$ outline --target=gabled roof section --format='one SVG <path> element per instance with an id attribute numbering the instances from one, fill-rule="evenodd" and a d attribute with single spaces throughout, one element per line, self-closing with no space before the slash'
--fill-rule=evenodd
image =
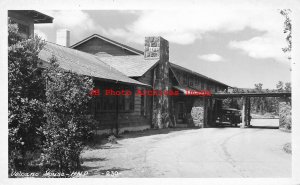
<path id="1" fill-rule="evenodd" d="M 52 23 L 53 21 L 53 17 L 47 15 L 42 13 L 35 10 L 8 10 L 8 13 L 13 12 L 17 13 L 22 14 L 31 18 L 32 18 L 35 24 L 46 23 Z"/>
<path id="2" fill-rule="evenodd" d="M 71 46 L 70 47 L 70 48 L 74 48 L 94 38 L 98 38 L 110 43 L 116 46 L 131 52 L 136 54 L 139 55 L 144 55 L 144 52 L 128 46 L 115 41 L 107 38 L 98 34 L 94 34 L 82 40 Z"/>
<path id="3" fill-rule="evenodd" d="M 107 57 L 97 56 L 98 59 L 113 67 L 124 74 L 130 77 L 138 77 L 142 76 L 148 71 L 155 67 L 158 63 L 159 59 L 149 60 L 145 60 L 143 55 L 133 55 L 131 56 L 119 56 Z"/>
<path id="4" fill-rule="evenodd" d="M 223 83 L 208 77 L 196 72 L 181 66 L 170 62 L 170 67 L 174 69 L 178 69 L 189 73 L 194 74 L 194 75 L 205 79 L 211 81 L 228 87 L 231 87 Z"/>
<path id="5" fill-rule="evenodd" d="M 140 85 L 149 86 L 140 82 L 130 78 L 116 69 L 108 65 L 100 60 L 94 55 L 83 52 L 73 49 L 55 44 L 46 41 L 46 44 L 39 54 L 40 59 L 46 62 L 54 55 L 56 58 L 61 68 L 71 71 L 78 74 L 94 77 L 105 80 L 124 83 L 135 84 Z"/>

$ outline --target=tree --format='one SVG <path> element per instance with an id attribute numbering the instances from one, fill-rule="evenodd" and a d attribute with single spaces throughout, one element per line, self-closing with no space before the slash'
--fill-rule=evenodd
<path id="1" fill-rule="evenodd" d="M 93 89 L 93 82 L 91 78 L 86 76 L 76 74 L 59 68 L 55 58 L 53 56 L 50 60 L 50 66 L 44 71 L 44 75 L 46 82 L 46 98 L 47 102 L 45 110 L 45 114 L 47 119 L 46 123 L 42 126 L 43 133 L 45 137 L 43 148 L 44 165 L 49 164 L 53 165 L 61 171 L 66 173 L 79 168 L 80 164 L 79 157 L 82 150 L 84 142 L 92 131 L 93 119 L 89 116 L 88 103 L 92 97 L 89 94 L 90 90 Z"/>
<path id="2" fill-rule="evenodd" d="M 33 154 L 36 150 L 40 149 L 41 137 L 39 130 L 44 121 L 43 112 L 44 101 L 43 87 L 44 83 L 41 77 L 41 70 L 38 69 L 38 54 L 44 45 L 40 38 L 36 37 L 25 40 L 22 38 L 18 32 L 18 25 L 9 23 L 8 28 L 8 45 L 9 43 L 8 52 L 8 108 L 9 148 L 9 170 L 15 170 L 22 167 L 26 167 L 29 160 L 29 154 Z"/>
<path id="3" fill-rule="evenodd" d="M 291 10 L 289 9 L 282 9 L 284 10 L 280 10 L 280 14 L 284 16 L 285 19 L 284 24 L 284 33 L 286 33 L 287 34 L 286 39 L 287 43 L 287 47 L 283 48 L 282 47 L 283 52 L 291 52 L 292 46 L 292 27 L 291 20 L 289 16 L 291 12 Z M 291 59 L 291 57 L 288 58 Z"/>
<path id="4" fill-rule="evenodd" d="M 255 98 L 251 98 L 251 102 L 252 110 L 255 110 L 256 114 L 259 111 L 261 114 L 263 111 L 264 103 L 264 99 L 261 97 L 253 97 Z M 259 84 L 254 84 L 255 88 L 255 91 L 258 92 L 262 92 L 262 88 L 263 84 L 261 83 L 257 83 Z"/>
<path id="5" fill-rule="evenodd" d="M 89 114 L 88 108 L 88 104 L 91 98 L 88 93 L 93 87 L 92 78 L 62 70 L 54 58 L 50 59 L 50 67 L 45 69 L 38 67 L 42 64 L 39 61 L 38 54 L 46 44 L 37 36 L 26 40 L 22 38 L 18 32 L 18 28 L 16 24 L 8 24 L 8 42 L 9 46 L 8 51 L 8 92 L 9 98 L 8 102 L 9 152 L 9 171 L 26 170 L 29 166 L 29 162 L 41 160 L 43 167 L 51 163 L 51 167 L 56 164 L 62 172 L 68 172 L 80 166 L 79 161 L 79 156 L 83 148 L 83 144 L 91 135 L 94 121 Z"/>
<path id="6" fill-rule="evenodd" d="M 255 84 L 255 90 L 259 92 L 263 91 L 262 90 L 262 88 L 263 84 L 261 83 L 257 83 L 259 84 Z"/>
<path id="7" fill-rule="evenodd" d="M 279 81 L 276 86 L 276 87 L 279 92 L 282 92 L 284 88 L 284 83 L 281 81 Z"/>
<path id="8" fill-rule="evenodd" d="M 291 92 L 291 83 L 290 82 L 286 82 L 285 85 L 284 90 L 287 92 Z"/>

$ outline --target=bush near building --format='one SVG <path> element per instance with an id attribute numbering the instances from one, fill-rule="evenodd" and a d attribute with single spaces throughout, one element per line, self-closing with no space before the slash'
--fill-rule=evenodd
<path id="1" fill-rule="evenodd" d="M 292 123 L 291 110 L 292 108 L 290 102 L 280 102 L 279 105 L 279 127 L 282 129 L 290 131 L 292 128 Z"/>
<path id="2" fill-rule="evenodd" d="M 93 83 L 91 78 L 60 69 L 55 58 L 51 58 L 49 68 L 44 69 L 40 67 L 38 55 L 46 43 L 37 37 L 24 40 L 18 32 L 18 28 L 16 24 L 8 24 L 8 30 L 9 34 L 8 41 L 9 45 L 8 50 L 8 98 L 9 156 L 9 174 L 15 171 L 31 171 L 36 170 L 42 174 L 44 169 L 51 168 L 55 171 L 65 173 L 79 168 L 80 164 L 79 157 L 85 142 L 91 134 L 92 126 L 94 122 L 92 117 L 88 112 L 88 104 L 91 98 L 88 93 L 93 87 Z"/>
<path id="3" fill-rule="evenodd" d="M 43 93 L 44 83 L 43 79 L 41 77 L 41 69 L 38 68 L 38 54 L 44 44 L 38 37 L 26 40 L 22 39 L 18 32 L 18 28 L 16 24 L 9 24 L 8 29 L 8 35 L 9 33 L 8 42 L 9 45 L 8 50 L 8 118 L 9 138 L 9 169 L 14 170 L 27 167 L 29 163 L 35 155 L 32 154 L 41 149 L 41 142 L 42 134 L 40 129 L 45 120 L 43 111 L 44 107 L 45 94 Z"/>
<path id="4" fill-rule="evenodd" d="M 51 165 L 59 169 L 60 172 L 69 173 L 79 168 L 80 166 L 80 162 L 79 158 L 80 154 L 83 149 L 84 143 L 92 132 L 92 128 L 93 121 L 89 115 L 88 104 L 92 97 L 88 95 L 93 86 L 93 82 L 91 78 L 66 71 L 60 69 L 55 58 L 50 58 L 50 66 L 44 71 L 44 78 L 46 81 L 46 98 L 45 115 L 47 119 L 45 124 L 42 127 L 43 133 L 45 137 L 43 148 L 43 154 L 44 164 Z"/>

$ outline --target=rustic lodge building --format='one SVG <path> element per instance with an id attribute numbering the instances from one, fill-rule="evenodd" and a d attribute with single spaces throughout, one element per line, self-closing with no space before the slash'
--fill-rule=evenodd
<path id="1" fill-rule="evenodd" d="M 57 43 L 46 42 L 44 48 L 39 55 L 40 60 L 46 64 L 51 56 L 55 56 L 61 68 L 92 77 L 95 85 L 95 89 L 99 89 L 101 93 L 95 97 L 90 106 L 91 113 L 94 114 L 98 122 L 97 127 L 97 133 L 112 132 L 136 131 L 151 128 L 182 127 L 193 126 L 202 127 L 207 126 L 207 120 L 209 116 L 208 111 L 213 109 L 213 104 L 208 102 L 208 98 L 204 96 L 187 96 L 189 91 L 197 91 L 206 90 L 212 93 L 217 92 L 223 92 L 227 91 L 229 86 L 223 83 L 176 64 L 169 61 L 169 42 L 161 37 L 146 37 L 144 51 L 140 51 L 97 34 L 94 34 L 69 47 L 70 41 L 70 32 L 67 30 L 59 30 L 57 37 Z M 19 27 L 25 38 L 33 37 L 34 24 L 45 23 L 52 23 L 53 18 L 39 12 L 31 10 L 22 11 L 16 10 L 8 11 L 8 16 L 22 27 Z M 120 90 L 129 90 L 133 92 L 140 90 L 179 91 L 178 96 L 171 96 L 164 94 L 160 96 L 138 96 L 134 93 L 129 96 L 106 96 L 102 93 L 105 89 Z"/>

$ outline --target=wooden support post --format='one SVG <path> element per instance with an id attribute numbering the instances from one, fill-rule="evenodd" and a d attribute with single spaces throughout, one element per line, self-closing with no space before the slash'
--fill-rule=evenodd
<path id="1" fill-rule="evenodd" d="M 211 126 L 215 126 L 213 122 L 213 103 L 212 98 L 209 98 L 209 121 L 208 121 Z"/>
<path id="2" fill-rule="evenodd" d="M 247 97 L 247 126 L 250 126 L 251 117 L 250 119 L 251 114 L 250 111 L 251 113 L 251 108 L 250 97 Z"/>
<path id="3" fill-rule="evenodd" d="M 115 96 L 116 98 L 116 124 L 115 122 L 116 135 L 120 134 L 119 133 L 119 124 L 118 120 L 119 116 L 119 96 Z M 119 90 L 121 89 L 118 87 L 118 84 L 115 89 L 118 91 Z"/>
<path id="4" fill-rule="evenodd" d="M 245 128 L 245 117 L 246 113 L 245 115 L 246 111 L 246 106 L 245 108 L 246 104 L 245 106 L 246 102 L 246 101 L 245 97 L 242 97 L 242 122 L 240 128 Z"/>
<path id="5" fill-rule="evenodd" d="M 208 98 L 204 97 L 204 127 L 208 127 Z"/>

